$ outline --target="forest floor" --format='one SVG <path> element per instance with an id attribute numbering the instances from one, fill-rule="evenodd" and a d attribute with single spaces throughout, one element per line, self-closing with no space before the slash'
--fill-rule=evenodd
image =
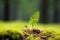
<path id="1" fill-rule="evenodd" d="M 4 31 L 2 30 L 8 30 L 8 29 L 12 30 L 16 30 L 20 31 L 21 29 L 25 28 L 25 24 L 26 26 L 27 24 L 28 28 L 32 28 L 31 26 L 28 22 L 17 21 L 15 22 L 0 22 L 0 30 Z M 43 30 L 50 30 L 51 31 L 52 30 L 58 32 L 56 33 L 60 33 L 59 30 L 60 32 L 60 24 L 35 24 L 35 25 L 33 28 L 35 28 L 35 27 Z"/>
<path id="2" fill-rule="evenodd" d="M 32 27 L 31 26 L 28 22 L 16 21 L 17 22 L 13 21 L 15 22 L 0 22 L 0 32 L 4 31 L 3 32 L 6 30 L 18 31 L 18 32 L 22 33 L 22 30 L 25 29 L 25 25 L 29 26 L 27 27 L 29 28 L 37 28 L 41 30 L 44 30 L 53 31 L 51 32 L 55 31 L 57 33 L 55 34 L 60 34 L 60 24 L 36 24 L 34 25 L 36 26 Z"/>

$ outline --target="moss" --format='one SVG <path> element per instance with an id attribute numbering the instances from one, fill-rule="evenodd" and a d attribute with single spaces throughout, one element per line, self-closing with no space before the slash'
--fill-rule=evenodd
<path id="1" fill-rule="evenodd" d="M 9 30 L 9 31 L 4 32 L 2 33 L 4 34 L 0 33 L 0 40 L 23 40 L 23 37 L 21 33 L 17 32 L 13 32 Z"/>

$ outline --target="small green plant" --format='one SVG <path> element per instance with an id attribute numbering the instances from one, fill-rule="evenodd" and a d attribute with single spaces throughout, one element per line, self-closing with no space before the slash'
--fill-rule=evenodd
<path id="1" fill-rule="evenodd" d="M 36 11 L 30 18 L 29 22 L 32 26 L 33 28 L 34 24 L 36 24 L 38 22 L 39 18 L 39 11 Z"/>

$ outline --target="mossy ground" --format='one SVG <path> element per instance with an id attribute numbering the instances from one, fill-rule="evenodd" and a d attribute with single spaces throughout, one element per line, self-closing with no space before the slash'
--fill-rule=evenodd
<path id="1" fill-rule="evenodd" d="M 12 22 L 0 22 L 0 33 L 3 32 L 2 34 L 4 34 L 6 30 L 11 30 L 13 32 L 18 32 L 23 34 L 22 30 L 23 31 L 24 28 L 25 30 L 25 25 L 29 26 L 27 27 L 29 28 L 36 28 L 44 31 L 45 33 L 46 30 L 50 32 L 54 32 L 52 33 L 56 34 L 56 40 L 60 40 L 60 25 L 58 24 L 35 24 L 34 27 L 33 27 L 27 22 L 19 21 L 16 21 Z M 32 37 L 31 40 L 33 39 Z M 40 39 L 35 39 L 38 40 Z M 50 40 L 52 40 L 51 38 Z M 30 39 L 29 38 L 29 40 L 30 40 Z M 54 40 L 55 40 L 55 39 L 54 38 Z"/>

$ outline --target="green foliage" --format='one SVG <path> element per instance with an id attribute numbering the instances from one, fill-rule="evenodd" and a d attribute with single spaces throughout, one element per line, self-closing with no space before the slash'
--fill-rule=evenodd
<path id="1" fill-rule="evenodd" d="M 35 24 L 38 22 L 39 18 L 39 11 L 35 12 L 30 18 L 29 24 L 30 23 L 33 27 L 34 25 Z"/>

